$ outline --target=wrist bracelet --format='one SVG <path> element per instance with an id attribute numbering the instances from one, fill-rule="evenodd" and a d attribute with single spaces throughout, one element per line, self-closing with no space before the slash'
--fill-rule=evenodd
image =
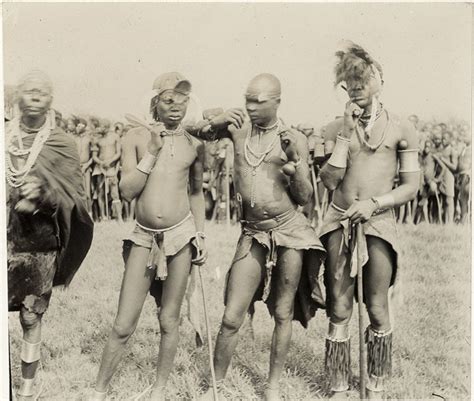
<path id="1" fill-rule="evenodd" d="M 375 197 L 371 197 L 370 200 L 375 204 L 376 208 L 375 212 L 376 211 L 380 210 L 380 205 L 378 201 Z"/>
<path id="2" fill-rule="evenodd" d="M 395 200 L 392 194 L 390 193 L 389 193 L 384 195 L 371 198 L 378 206 L 378 210 L 387 209 L 393 208 L 395 204 Z"/>
<path id="3" fill-rule="evenodd" d="M 208 237 L 206 235 L 205 233 L 201 231 L 197 231 L 196 234 L 196 236 L 198 236 L 204 239 Z"/>
<path id="4" fill-rule="evenodd" d="M 157 158 L 158 157 L 153 155 L 149 152 L 146 152 L 144 156 L 137 165 L 136 168 L 143 173 L 149 175 L 153 169 L 155 165 Z"/>

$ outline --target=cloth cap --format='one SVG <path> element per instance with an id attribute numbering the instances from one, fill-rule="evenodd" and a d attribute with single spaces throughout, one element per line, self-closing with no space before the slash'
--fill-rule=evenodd
<path id="1" fill-rule="evenodd" d="M 156 78 L 153 84 L 153 90 L 155 90 L 157 95 L 159 95 L 167 90 L 172 90 L 176 91 L 185 95 L 189 95 L 191 91 L 191 83 L 181 74 L 177 72 L 171 72 L 162 74 Z"/>

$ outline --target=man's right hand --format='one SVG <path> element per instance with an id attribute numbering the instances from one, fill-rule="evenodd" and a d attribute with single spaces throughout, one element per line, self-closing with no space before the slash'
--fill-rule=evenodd
<path id="1" fill-rule="evenodd" d="M 213 129 L 225 128 L 229 125 L 234 125 L 238 129 L 240 129 L 244 123 L 245 118 L 245 114 L 243 110 L 239 108 L 234 108 L 226 111 L 216 116 L 211 119 L 211 124 Z"/>
<path id="2" fill-rule="evenodd" d="M 149 153 L 150 153 L 155 156 L 157 156 L 163 145 L 162 133 L 166 130 L 164 124 L 160 123 L 157 124 L 150 127 L 151 129 L 149 130 L 151 134 L 151 137 L 147 147 Z"/>
<path id="3" fill-rule="evenodd" d="M 346 138 L 350 139 L 358 123 L 359 119 L 363 112 L 363 110 L 356 104 L 350 101 L 346 103 L 344 115 L 344 128 L 342 134 Z"/>

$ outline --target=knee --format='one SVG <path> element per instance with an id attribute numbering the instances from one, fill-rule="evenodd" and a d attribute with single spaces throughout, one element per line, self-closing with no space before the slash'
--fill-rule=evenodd
<path id="1" fill-rule="evenodd" d="M 375 328 L 373 329 L 380 330 L 385 329 L 390 325 L 388 306 L 386 302 L 371 302 L 367 305 L 367 309 L 371 324 Z"/>
<path id="2" fill-rule="evenodd" d="M 293 317 L 293 307 L 291 307 L 287 305 L 282 305 L 284 306 L 277 306 L 274 311 L 274 316 L 275 324 L 280 325 L 280 324 L 284 324 L 292 321 Z"/>
<path id="3" fill-rule="evenodd" d="M 129 339 L 135 330 L 136 326 L 136 324 L 129 324 L 118 321 L 115 321 L 112 330 L 112 335 L 113 335 L 119 340 L 125 342 Z"/>
<path id="4" fill-rule="evenodd" d="M 230 311 L 225 311 L 224 316 L 222 322 L 222 330 L 224 330 L 231 333 L 237 333 L 243 323 L 245 316 L 245 315 L 240 316 L 240 315 L 234 312 Z"/>
<path id="5" fill-rule="evenodd" d="M 20 313 L 20 321 L 21 325 L 24 330 L 31 330 L 39 326 L 39 325 L 41 321 L 41 315 L 27 310 L 22 310 Z"/>
<path id="6" fill-rule="evenodd" d="M 348 300 L 338 300 L 333 302 L 330 308 L 330 317 L 332 322 L 337 324 L 338 323 L 343 323 L 347 322 L 350 318 L 352 313 L 352 303 Z"/>
<path id="7" fill-rule="evenodd" d="M 175 316 L 164 311 L 161 311 L 159 318 L 161 334 L 163 335 L 170 334 L 174 334 L 178 330 L 179 324 L 179 316 Z"/>

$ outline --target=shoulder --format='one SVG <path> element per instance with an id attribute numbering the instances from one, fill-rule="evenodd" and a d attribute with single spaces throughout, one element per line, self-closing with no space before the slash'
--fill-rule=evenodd
<path id="1" fill-rule="evenodd" d="M 145 140 L 149 139 L 150 135 L 149 131 L 146 129 L 142 127 L 137 127 L 135 128 L 131 128 L 121 139 L 123 145 L 133 145 L 139 142 L 145 141 Z"/>
<path id="2" fill-rule="evenodd" d="M 420 140 L 419 135 L 412 123 L 409 120 L 402 118 L 397 114 L 387 111 L 390 121 L 392 125 L 396 130 L 396 135 L 398 140 L 406 140 L 408 143 L 409 149 L 419 148 L 420 144 Z"/>
<path id="3" fill-rule="evenodd" d="M 338 117 L 336 120 L 332 121 L 323 127 L 322 130 L 324 133 L 324 138 L 325 140 L 334 141 L 339 131 L 343 130 L 343 117 Z"/>

